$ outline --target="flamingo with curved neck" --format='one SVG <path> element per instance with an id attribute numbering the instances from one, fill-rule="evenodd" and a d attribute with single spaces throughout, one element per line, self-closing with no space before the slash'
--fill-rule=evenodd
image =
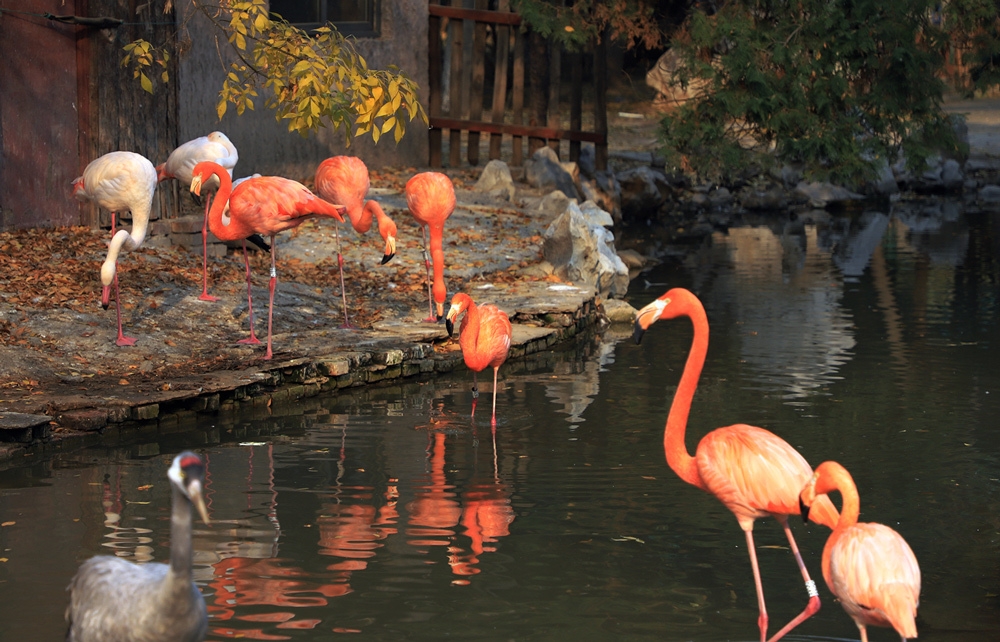
<path id="1" fill-rule="evenodd" d="M 425 264 L 427 274 L 430 314 L 425 321 L 432 322 L 440 321 L 443 317 L 447 291 L 444 280 L 443 230 L 445 222 L 455 209 L 456 198 L 452 181 L 447 175 L 437 172 L 421 172 L 412 177 L 405 186 L 405 192 L 410 212 L 421 226 L 425 250 Z M 433 286 L 431 282 L 431 269 L 433 265 Z M 430 258 L 428 261 L 428 232 Z"/>
<path id="2" fill-rule="evenodd" d="M 332 217 L 343 223 L 344 206 L 329 203 L 318 197 L 299 182 L 276 176 L 251 177 L 242 182 L 234 189 L 228 172 L 218 164 L 210 161 L 204 161 L 195 165 L 190 190 L 199 195 L 203 184 L 215 176 L 220 180 L 220 186 L 209 213 L 209 229 L 222 241 L 243 240 L 254 234 L 271 236 L 271 266 L 269 288 L 268 338 L 265 360 L 273 357 L 272 344 L 273 301 L 277 281 L 275 237 L 278 233 L 295 227 L 314 217 Z M 229 223 L 224 222 L 223 215 L 228 203 Z M 249 264 L 247 261 L 249 297 Z M 251 313 L 251 330 L 253 321 Z"/>
<path id="3" fill-rule="evenodd" d="M 661 319 L 688 317 L 693 324 L 694 334 L 687 360 L 667 418 L 663 441 L 667 463 L 682 480 L 715 495 L 735 516 L 745 535 L 755 582 L 759 611 L 758 623 L 761 642 L 767 640 L 768 617 L 752 532 L 754 520 L 770 515 L 777 519 L 785 533 L 809 594 L 809 601 L 805 609 L 769 640 L 776 641 L 820 609 L 820 602 L 814 582 L 809 575 L 787 521 L 787 515 L 800 513 L 798 493 L 812 475 L 812 470 L 802 455 L 785 441 L 763 428 L 740 424 L 715 429 L 701 438 L 694 456 L 688 453 L 684 442 L 691 405 L 706 358 L 709 339 L 709 326 L 704 307 L 694 294 L 684 288 L 674 288 L 638 311 L 634 333 L 636 344 L 651 324 Z M 818 498 L 816 505 L 816 521 L 832 528 L 838 514 L 828 498 Z"/>
<path id="4" fill-rule="evenodd" d="M 512 327 L 507 314 L 492 304 L 477 306 L 469 295 L 464 293 L 457 293 L 453 298 L 446 319 L 446 326 L 450 337 L 453 332 L 454 322 L 460 314 L 465 314 L 461 322 L 459 340 L 465 364 L 474 374 L 472 415 L 474 415 L 478 393 L 477 374 L 488 366 L 494 369 L 493 389 L 492 426 L 496 427 L 496 398 L 498 369 L 505 362 L 511 345 Z"/>
<path id="5" fill-rule="evenodd" d="M 840 516 L 824 548 L 822 559 L 822 572 L 828 588 L 840 601 L 844 609 L 859 628 L 862 642 L 868 642 L 866 625 L 893 627 L 903 640 L 917 637 L 916 618 L 921 582 L 920 570 L 915 556 L 904 538 L 891 528 L 880 523 L 859 523 L 860 503 L 856 486 L 850 473 L 838 462 L 828 461 L 819 465 L 800 495 L 803 517 L 808 520 L 811 515 L 811 506 L 829 492 L 838 491 L 842 499 Z"/>
<path id="6" fill-rule="evenodd" d="M 115 290 L 117 333 L 116 344 L 120 346 L 134 345 L 137 339 L 123 335 L 121 316 L 120 294 L 117 275 L 117 261 L 121 252 L 136 251 L 142 244 L 146 236 L 156 183 L 156 171 L 150 160 L 134 152 L 116 151 L 104 155 L 89 163 L 81 176 L 74 180 L 72 187 L 73 194 L 79 201 L 92 201 L 111 212 L 111 229 L 112 237 L 107 255 L 100 272 L 102 286 L 101 303 L 104 310 L 109 306 L 111 285 Z M 131 211 L 132 225 L 131 232 L 124 229 L 116 230 L 116 212 Z"/>
<path id="7" fill-rule="evenodd" d="M 366 165 L 360 158 L 342 155 L 325 159 L 318 167 L 315 175 L 314 184 L 321 198 L 333 203 L 339 203 L 345 206 L 352 226 L 359 234 L 367 233 L 371 228 L 373 220 L 377 222 L 378 230 L 385 243 L 384 254 L 380 262 L 384 265 L 392 259 L 396 251 L 397 226 L 390 217 L 386 215 L 379 202 L 374 200 L 365 200 L 370 186 L 369 172 Z M 344 314 L 344 329 L 353 327 L 348 320 L 345 283 L 343 267 L 344 261 L 340 247 L 339 228 L 335 228 L 338 250 L 338 258 Z"/>

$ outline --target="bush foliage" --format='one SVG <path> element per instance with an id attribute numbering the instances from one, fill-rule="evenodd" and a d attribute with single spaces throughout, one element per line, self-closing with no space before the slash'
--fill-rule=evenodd
<path id="1" fill-rule="evenodd" d="M 902 149 L 910 167 L 921 167 L 930 153 L 959 151 L 953 128 L 940 106 L 945 88 L 941 75 L 948 35 L 936 22 L 930 0 L 887 2 L 880 0 L 801 0 L 797 2 L 732 0 L 711 15 L 696 8 L 673 38 L 672 47 L 681 59 L 675 79 L 681 86 L 698 88 L 694 98 L 663 119 L 662 136 L 674 164 L 710 179 L 733 175 L 749 164 L 789 163 L 799 166 L 812 178 L 852 183 L 871 177 L 880 163 L 895 163 Z"/>

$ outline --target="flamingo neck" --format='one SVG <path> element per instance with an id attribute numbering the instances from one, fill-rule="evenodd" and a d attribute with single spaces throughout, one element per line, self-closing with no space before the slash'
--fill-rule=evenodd
<path id="1" fill-rule="evenodd" d="M 466 341 L 469 346 L 477 346 L 481 327 L 481 319 L 480 310 L 470 298 L 462 323 L 460 331 L 460 337 L 467 337 Z"/>
<path id="2" fill-rule="evenodd" d="M 664 449 L 668 465 L 683 480 L 702 489 L 706 488 L 699 472 L 694 458 L 687 452 L 685 442 L 686 430 L 690 409 L 706 357 L 709 338 L 709 327 L 704 309 L 700 306 L 692 306 L 687 313 L 694 327 L 694 335 L 688 357 L 670 409 L 664 432 Z"/>
<path id="3" fill-rule="evenodd" d="M 379 232 L 383 239 L 387 239 L 391 236 L 395 236 L 396 232 L 396 227 L 391 218 L 386 215 L 379 202 L 374 200 L 370 200 L 365 203 L 365 213 L 373 217 L 377 222 Z M 369 226 L 372 220 L 369 217 Z"/>
<path id="4" fill-rule="evenodd" d="M 844 467 L 834 462 L 825 462 L 816 469 L 817 479 L 815 486 L 815 495 L 826 494 L 835 490 L 840 492 L 842 500 L 842 506 L 835 530 L 840 531 L 857 523 L 860 515 L 860 503 L 858 491 L 851 475 Z"/>
<path id="5" fill-rule="evenodd" d="M 443 307 L 447 293 L 443 275 L 444 265 L 443 240 L 443 224 L 439 225 L 429 224 L 430 244 L 430 252 L 432 260 L 433 274 L 433 298 L 438 309 L 437 311 L 439 319 L 443 312 Z"/>
<path id="6" fill-rule="evenodd" d="M 229 202 L 233 190 L 231 178 L 226 170 L 221 172 L 212 167 L 212 173 L 219 181 L 219 186 L 213 199 L 209 213 L 209 228 L 216 237 L 223 241 L 242 240 L 251 235 L 254 231 L 246 228 L 238 217 L 234 217 L 227 209 L 231 209 Z M 226 220 L 222 217 L 228 213 Z"/>
<path id="7" fill-rule="evenodd" d="M 110 286 L 116 273 L 116 263 L 121 252 L 129 252 L 134 251 L 140 247 L 144 241 L 148 228 L 151 203 L 140 203 L 138 206 L 131 208 L 133 223 L 130 231 L 123 229 L 117 231 L 110 242 L 106 259 L 101 268 L 101 280 L 103 286 Z"/>

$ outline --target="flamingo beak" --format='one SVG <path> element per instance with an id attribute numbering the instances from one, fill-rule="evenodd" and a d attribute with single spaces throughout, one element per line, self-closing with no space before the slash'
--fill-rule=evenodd
<path id="1" fill-rule="evenodd" d="M 199 175 L 195 175 L 192 179 L 190 186 L 190 192 L 196 196 L 200 196 L 202 185 L 202 177 Z"/>
<path id="2" fill-rule="evenodd" d="M 386 240 L 386 246 L 385 253 L 381 261 L 382 266 L 383 265 L 389 262 L 395 255 L 396 250 L 396 246 L 395 237 L 389 236 Z"/>
<path id="3" fill-rule="evenodd" d="M 802 517 L 804 523 L 809 524 L 809 515 L 810 507 L 805 504 L 805 503 L 800 496 L 799 502 L 800 508 L 800 513 Z"/>
<path id="4" fill-rule="evenodd" d="M 460 311 L 457 306 L 453 305 L 450 308 L 446 318 L 446 327 L 449 337 L 453 337 L 454 327 L 454 319 L 456 318 Z"/>
<path id="5" fill-rule="evenodd" d="M 636 320 L 634 325 L 633 338 L 636 344 L 640 344 L 642 338 L 648 327 L 657 320 L 670 300 L 668 299 L 657 299 L 645 306 L 637 312 Z"/>
<path id="6" fill-rule="evenodd" d="M 441 322 L 444 317 L 444 303 L 436 303 L 437 315 L 436 313 L 437 318 L 437 322 Z"/>
<path id="7" fill-rule="evenodd" d="M 110 286 L 103 286 L 102 289 L 101 302 L 102 308 L 106 310 L 109 306 L 110 302 Z"/>

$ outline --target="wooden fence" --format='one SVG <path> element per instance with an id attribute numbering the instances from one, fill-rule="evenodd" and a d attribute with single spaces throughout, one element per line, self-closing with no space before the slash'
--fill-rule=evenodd
<path id="1" fill-rule="evenodd" d="M 561 156 L 561 141 L 568 141 L 569 160 L 578 161 L 582 142 L 594 143 L 596 167 L 605 170 L 607 162 L 607 129 L 606 106 L 607 69 L 604 45 L 595 45 L 589 54 L 562 52 L 554 42 L 548 43 L 548 85 L 547 114 L 528 113 L 525 104 L 525 72 L 528 42 L 519 14 L 508 12 L 506 0 L 498 1 L 499 10 L 486 10 L 487 0 L 476 0 L 476 9 L 432 4 L 428 5 L 429 21 L 429 164 L 433 167 L 442 167 L 445 143 L 444 130 L 448 130 L 447 147 L 449 167 L 461 166 L 464 133 L 468 164 L 479 165 L 482 133 L 489 136 L 488 155 L 491 160 L 508 156 L 510 164 L 520 166 L 524 159 L 524 137 L 529 139 L 529 154 L 544 144 L 550 145 Z M 593 109 L 588 128 L 584 126 L 584 77 L 588 60 L 592 60 L 592 90 L 589 102 Z M 540 64 L 536 56 L 527 63 Z M 491 65 L 492 79 L 486 74 Z"/>

